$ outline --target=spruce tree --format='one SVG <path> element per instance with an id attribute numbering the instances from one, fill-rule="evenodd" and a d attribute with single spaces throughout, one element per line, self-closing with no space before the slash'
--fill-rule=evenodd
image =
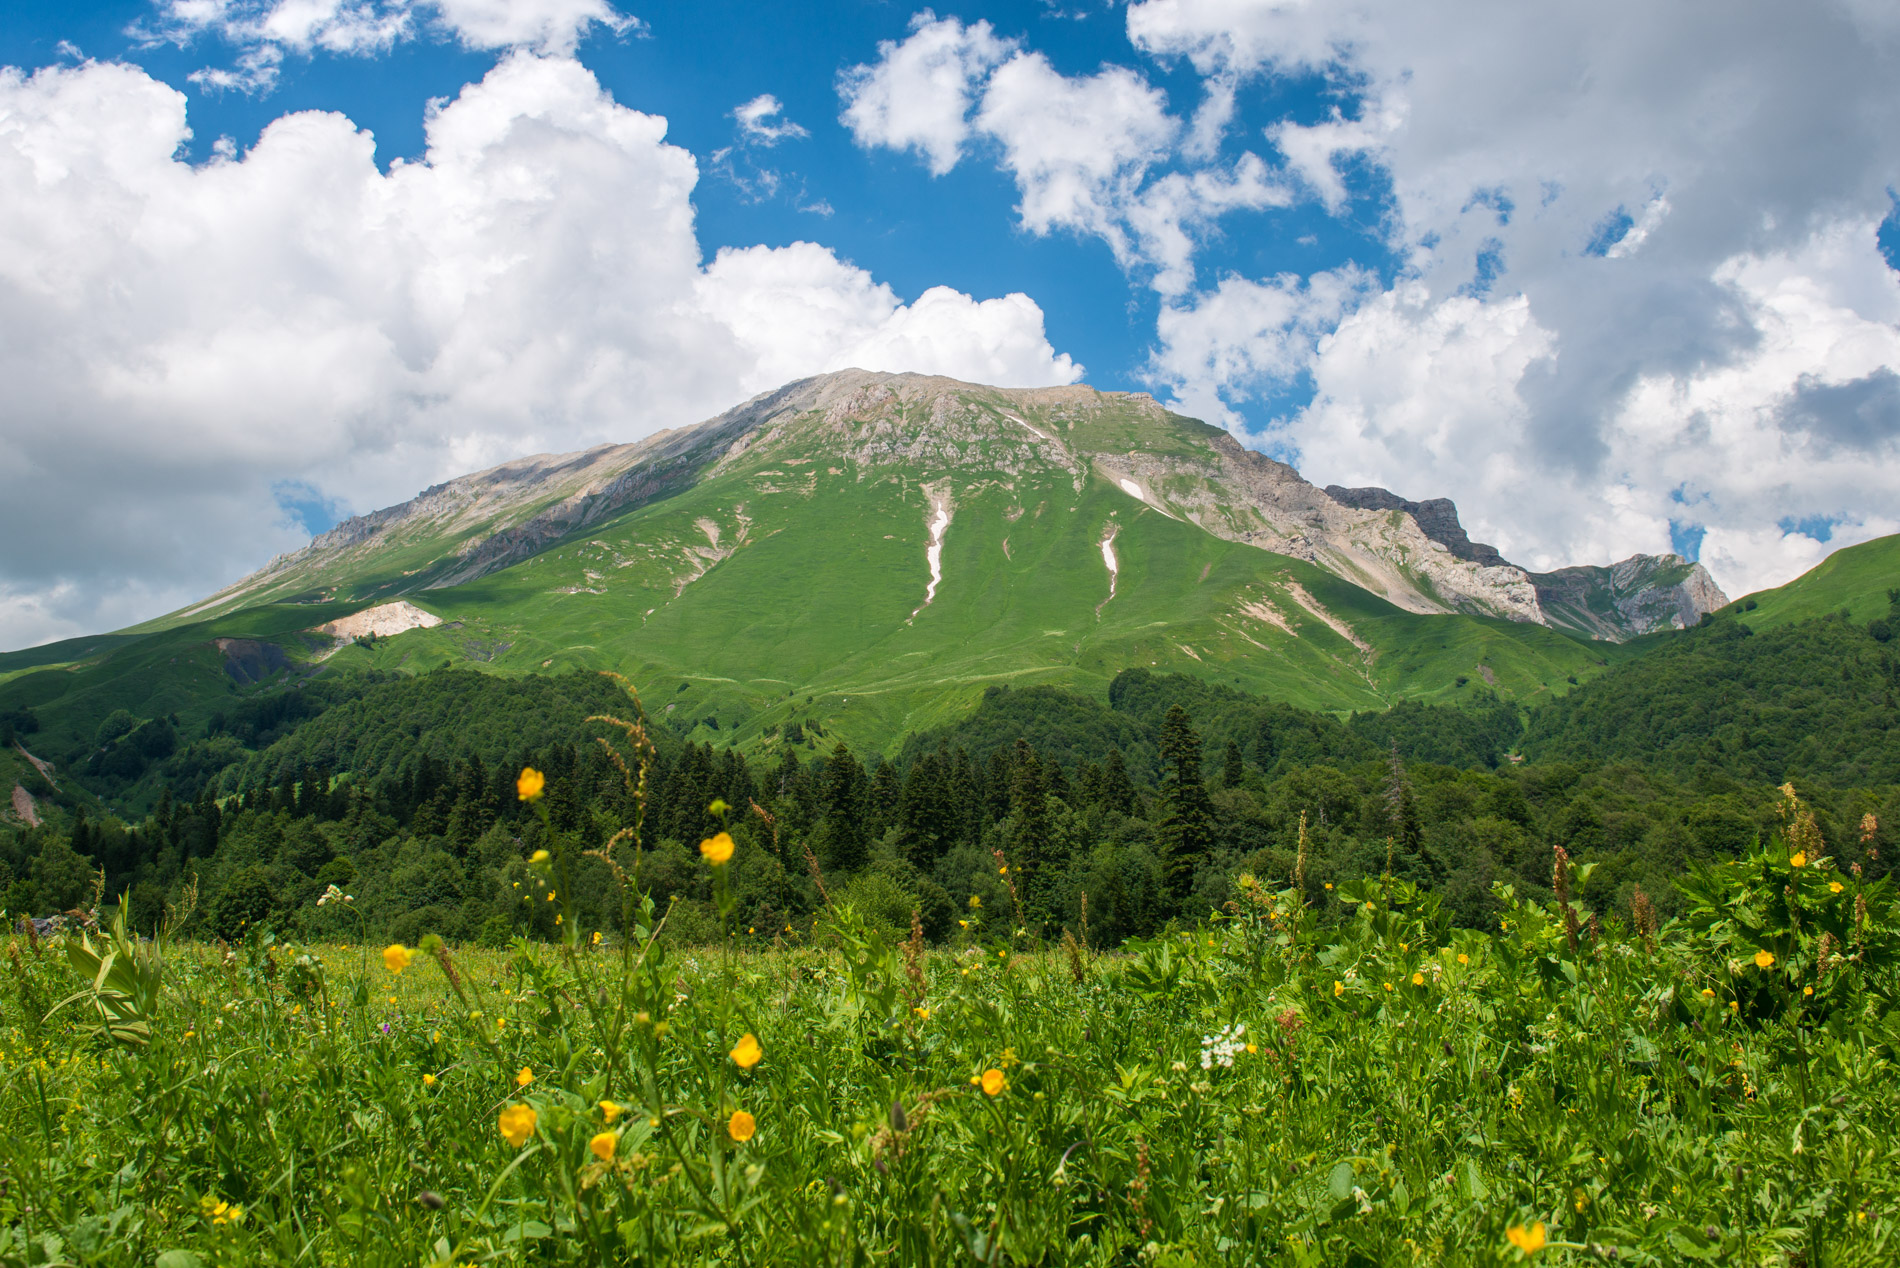
<path id="1" fill-rule="evenodd" d="M 861 870 L 870 860 L 864 819 L 865 779 L 863 768 L 842 740 L 835 747 L 825 768 L 822 807 L 825 822 L 829 867 L 846 872 Z"/>
<path id="2" fill-rule="evenodd" d="M 1110 750 L 1102 778 L 1102 790 L 1101 803 L 1106 808 L 1128 816 L 1133 816 L 1137 810 L 1137 794 L 1127 769 L 1124 757 L 1118 746 Z"/>
<path id="3" fill-rule="evenodd" d="M 1236 741 L 1230 739 L 1226 744 L 1223 757 L 1222 783 L 1225 788 L 1235 788 L 1242 782 L 1244 775 L 1244 763 L 1240 747 Z"/>
<path id="4" fill-rule="evenodd" d="M 1164 717 L 1159 744 L 1162 817 L 1156 829 L 1163 846 L 1164 860 L 1172 894 L 1179 901 L 1191 889 L 1196 868 L 1210 854 L 1215 840 L 1216 828 L 1213 811 L 1202 776 L 1201 740 L 1184 709 L 1174 704 Z"/>
<path id="5" fill-rule="evenodd" d="M 1048 892 L 1051 888 L 1049 845 L 1050 826 L 1044 766 L 1028 741 L 1019 738 L 1015 744 L 1011 762 L 1009 831 L 1004 852 L 1018 874 L 1017 891 L 1033 920 L 1049 918 Z"/>

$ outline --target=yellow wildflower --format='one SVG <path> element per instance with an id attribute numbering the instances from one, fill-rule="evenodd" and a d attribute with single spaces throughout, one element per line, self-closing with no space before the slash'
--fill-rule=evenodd
<path id="1" fill-rule="evenodd" d="M 1412 977 L 1411 981 L 1414 986 L 1422 986 L 1424 983 L 1424 977 L 1422 972 L 1415 972 Z"/>
<path id="2" fill-rule="evenodd" d="M 1831 893 L 1839 894 L 1844 888 L 1842 883 L 1837 880 L 1829 882 L 1829 889 Z"/>
<path id="3" fill-rule="evenodd" d="M 1336 998 L 1344 995 L 1345 991 L 1342 981 L 1335 980 L 1333 987 L 1333 992 Z"/>
<path id="4" fill-rule="evenodd" d="M 531 767 L 523 769 L 517 781 L 517 794 L 519 800 L 531 802 L 541 799 L 545 788 L 546 778 L 543 773 Z"/>
<path id="5" fill-rule="evenodd" d="M 981 1075 L 981 1087 L 985 1094 L 993 1097 L 999 1095 L 1006 1088 L 1006 1078 L 1000 1069 L 990 1068 Z"/>
<path id="6" fill-rule="evenodd" d="M 1775 956 L 1769 950 L 1763 949 L 1757 951 L 1753 958 L 1757 967 L 1761 969 L 1769 969 L 1775 962 Z"/>
<path id="7" fill-rule="evenodd" d="M 913 1009 L 914 1014 L 923 1020 L 928 1020 L 931 1014 L 931 1010 L 927 1007 L 919 1006 Z"/>
<path id="8" fill-rule="evenodd" d="M 728 1134 L 734 1142 L 742 1144 L 752 1139 L 756 1132 L 757 1126 L 754 1116 L 748 1112 L 741 1109 L 733 1112 L 728 1121 Z"/>
<path id="9" fill-rule="evenodd" d="M 533 1082 L 534 1076 L 531 1067 L 523 1066 L 514 1078 L 518 1087 L 525 1087 Z"/>
<path id="10" fill-rule="evenodd" d="M 603 1162 L 611 1160 L 614 1155 L 617 1144 L 617 1133 L 610 1131 L 603 1131 L 594 1135 L 589 1142 L 589 1150 Z"/>
<path id="11" fill-rule="evenodd" d="M 538 849 L 531 855 L 529 860 L 530 864 L 540 864 L 548 861 L 551 856 L 548 850 L 544 849 Z"/>
<path id="12" fill-rule="evenodd" d="M 1515 1225 L 1507 1228 L 1507 1237 L 1513 1245 L 1528 1255 L 1533 1254 L 1542 1249 L 1546 1243 L 1546 1231 L 1543 1223 L 1539 1220 L 1527 1228 Z"/>
<path id="13" fill-rule="evenodd" d="M 386 967 L 392 974 L 400 974 L 407 968 L 414 958 L 414 952 L 400 944 L 390 944 L 381 955 Z"/>
<path id="14" fill-rule="evenodd" d="M 598 946 L 602 940 L 602 932 L 596 929 L 592 934 L 591 941 L 593 945 Z"/>
<path id="15" fill-rule="evenodd" d="M 606 1123 L 612 1124 L 623 1114 L 624 1110 L 622 1106 L 615 1102 L 608 1100 L 603 1100 L 597 1104 Z"/>
<path id="16" fill-rule="evenodd" d="M 1462 953 L 1458 955 L 1457 960 L 1460 965 L 1468 965 L 1469 961 L 1469 955 Z"/>
<path id="17" fill-rule="evenodd" d="M 531 1106 L 515 1104 L 505 1107 L 499 1115 L 498 1127 L 505 1140 L 514 1148 L 522 1147 L 535 1130 L 538 1120 L 537 1112 Z"/>
<path id="18" fill-rule="evenodd" d="M 1803 989 L 1803 996 L 1812 996 L 1813 992 L 1812 986 L 1805 986 Z"/>
<path id="19" fill-rule="evenodd" d="M 749 1071 L 761 1061 L 763 1054 L 761 1046 L 756 1038 L 751 1032 L 746 1032 L 731 1051 L 730 1057 L 742 1070 Z"/>
<path id="20" fill-rule="evenodd" d="M 729 862 L 734 852 L 735 844 L 729 833 L 723 831 L 700 842 L 699 849 L 706 861 L 715 866 L 720 866 Z"/>
<path id="21" fill-rule="evenodd" d="M 425 1088 L 433 1087 L 437 1083 L 437 1079 L 435 1075 L 426 1072 L 423 1077 L 422 1082 Z"/>

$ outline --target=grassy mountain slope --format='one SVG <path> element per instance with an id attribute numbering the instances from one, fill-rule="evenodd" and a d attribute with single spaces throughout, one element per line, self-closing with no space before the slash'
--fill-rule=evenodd
<path id="1" fill-rule="evenodd" d="M 1757 605 L 1747 610 L 1743 618 L 1752 628 L 1763 630 L 1846 610 L 1850 620 L 1863 623 L 1885 616 L 1888 608 L 1887 588 L 1900 586 L 1900 535 L 1891 535 L 1837 550 L 1814 568 L 1784 586 L 1746 596 Z"/>

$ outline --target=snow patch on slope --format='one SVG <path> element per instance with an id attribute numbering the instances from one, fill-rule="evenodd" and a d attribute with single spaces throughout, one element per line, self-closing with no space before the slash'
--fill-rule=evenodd
<path id="1" fill-rule="evenodd" d="M 937 491 L 930 491 L 932 517 L 929 522 L 930 540 L 926 549 L 926 559 L 930 575 L 924 599 L 908 620 L 913 620 L 922 610 L 933 602 L 942 578 L 941 560 L 944 539 L 952 518 L 949 492 L 947 486 Z"/>
<path id="2" fill-rule="evenodd" d="M 1111 523 L 1106 526 L 1100 545 L 1109 581 L 1109 594 L 1094 610 L 1098 618 L 1103 607 L 1115 597 L 1118 579 L 1119 565 L 1113 543 L 1119 531 L 1119 525 Z"/>

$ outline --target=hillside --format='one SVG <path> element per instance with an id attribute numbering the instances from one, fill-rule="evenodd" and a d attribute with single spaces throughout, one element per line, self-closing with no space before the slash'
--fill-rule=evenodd
<path id="1" fill-rule="evenodd" d="M 1534 761 L 1625 762 L 1687 778 L 1723 777 L 1770 784 L 1794 778 L 1856 788 L 1900 782 L 1900 651 L 1886 629 L 1831 616 L 1755 629 L 1752 612 L 1730 611 L 1534 712 L 1522 751 Z"/>
<path id="2" fill-rule="evenodd" d="M 1852 622 L 1865 623 L 1882 617 L 1887 613 L 1889 588 L 1900 586 L 1900 535 L 1892 535 L 1837 550 L 1810 571 L 1783 586 L 1750 595 L 1739 601 L 1745 610 L 1744 620 L 1753 628 L 1763 630 L 1844 611 Z"/>

